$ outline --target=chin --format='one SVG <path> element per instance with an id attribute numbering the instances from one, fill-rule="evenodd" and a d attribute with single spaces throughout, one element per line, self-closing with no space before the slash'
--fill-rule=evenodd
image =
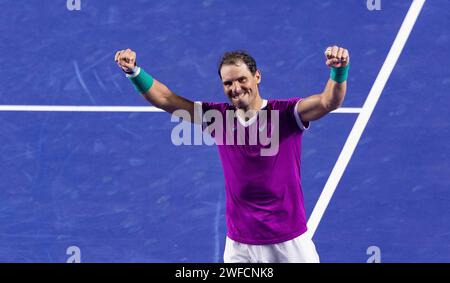
<path id="1" fill-rule="evenodd" d="M 235 107 L 239 109 L 244 109 L 249 107 L 249 103 L 239 102 L 235 104 Z"/>
<path id="2" fill-rule="evenodd" d="M 250 103 L 248 95 L 245 95 L 245 96 L 241 98 L 238 100 L 236 100 L 230 97 L 230 100 L 235 107 L 240 109 L 244 108 L 244 109 L 249 107 L 250 105 Z"/>

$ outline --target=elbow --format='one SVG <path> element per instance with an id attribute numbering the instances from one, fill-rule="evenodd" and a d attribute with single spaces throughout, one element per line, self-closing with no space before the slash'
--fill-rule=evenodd
<path id="1" fill-rule="evenodd" d="M 322 101 L 322 105 L 326 112 L 331 112 L 341 107 L 343 102 L 343 101 Z"/>
<path id="2" fill-rule="evenodd" d="M 341 101 L 339 102 L 334 104 L 330 106 L 331 110 L 329 111 L 333 111 L 336 110 L 342 106 L 343 101 Z"/>
<path id="3" fill-rule="evenodd" d="M 327 112 L 331 112 L 338 109 L 340 106 L 341 105 L 332 105 L 327 108 Z"/>
<path id="4" fill-rule="evenodd" d="M 345 93 L 323 93 L 321 97 L 321 103 L 324 109 L 328 112 L 334 111 L 335 110 L 341 107 L 343 103 L 345 95 Z"/>

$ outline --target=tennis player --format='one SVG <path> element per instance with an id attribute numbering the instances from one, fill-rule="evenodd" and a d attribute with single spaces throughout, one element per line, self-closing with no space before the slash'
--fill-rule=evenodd
<path id="1" fill-rule="evenodd" d="M 224 255 L 224 262 L 229 263 L 276 263 L 319 262 L 319 257 L 313 242 L 306 234 L 307 226 L 301 182 L 301 149 L 302 135 L 309 127 L 311 122 L 319 119 L 342 105 L 346 91 L 350 58 L 348 50 L 337 46 L 331 46 L 325 50 L 325 63 L 330 69 L 330 74 L 323 92 L 302 98 L 298 97 L 287 99 L 269 99 L 262 96 L 259 89 L 262 76 L 253 57 L 244 51 L 226 52 L 220 60 L 218 72 L 228 103 L 206 102 L 194 102 L 177 95 L 161 82 L 157 80 L 136 64 L 136 53 L 129 49 L 118 51 L 115 55 L 115 61 L 145 99 L 155 106 L 171 113 L 181 110 L 187 111 L 192 122 L 196 122 L 195 118 L 211 110 L 224 116 L 231 112 L 236 114 L 233 118 L 234 125 L 246 129 L 261 122 L 259 118 L 264 111 L 269 114 L 264 120 L 270 136 L 276 132 L 279 136 L 276 154 L 262 156 L 260 150 L 268 146 L 259 142 L 255 145 L 230 143 L 217 144 L 225 178 L 227 234 Z M 201 118 L 200 122 L 207 127 L 212 122 Z M 224 136 L 230 133 L 224 128 Z M 217 137 L 217 128 L 212 135 Z"/>

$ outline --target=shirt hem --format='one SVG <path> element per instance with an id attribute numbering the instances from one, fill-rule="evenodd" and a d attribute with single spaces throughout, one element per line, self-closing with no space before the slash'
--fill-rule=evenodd
<path id="1" fill-rule="evenodd" d="M 307 231 L 307 228 L 304 228 L 299 231 L 286 235 L 284 235 L 281 237 L 271 239 L 257 240 L 247 239 L 239 237 L 235 237 L 234 235 L 230 235 L 230 233 L 227 233 L 227 236 L 232 240 L 243 244 L 260 245 L 265 245 L 278 244 L 287 241 L 291 240 L 303 234 Z"/>

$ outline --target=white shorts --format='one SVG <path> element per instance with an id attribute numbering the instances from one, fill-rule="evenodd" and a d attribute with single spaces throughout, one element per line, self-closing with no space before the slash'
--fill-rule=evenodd
<path id="1" fill-rule="evenodd" d="M 305 233 L 291 240 L 277 244 L 263 245 L 255 245 L 239 243 L 227 237 L 226 236 L 226 241 L 224 255 L 224 262 L 227 263 L 319 263 L 320 261 L 313 241 Z"/>

